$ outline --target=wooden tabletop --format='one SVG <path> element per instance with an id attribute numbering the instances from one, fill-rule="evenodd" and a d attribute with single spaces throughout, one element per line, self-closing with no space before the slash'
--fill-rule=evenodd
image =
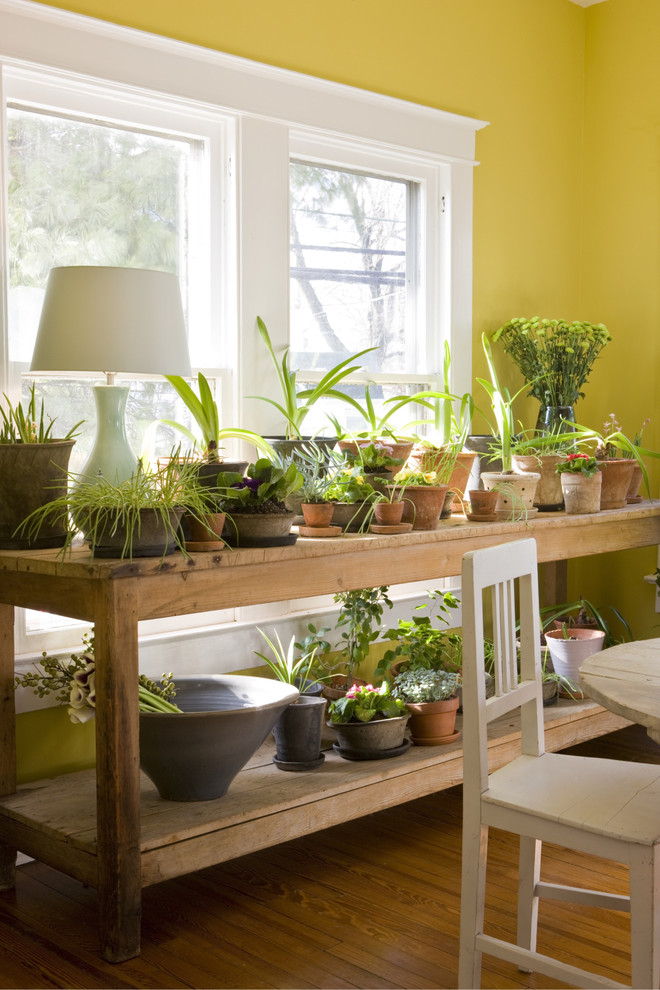
<path id="1" fill-rule="evenodd" d="M 580 684 L 587 695 L 611 711 L 646 727 L 649 736 L 660 745 L 660 639 L 651 639 L 617 645 L 591 656 L 581 667 L 579 673 Z"/>

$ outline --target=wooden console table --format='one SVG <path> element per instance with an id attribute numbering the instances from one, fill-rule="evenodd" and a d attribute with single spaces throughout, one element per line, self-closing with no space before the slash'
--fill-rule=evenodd
<path id="1" fill-rule="evenodd" d="M 463 774 L 460 745 L 412 750 L 395 760 L 356 765 L 330 755 L 321 769 L 310 774 L 282 774 L 261 753 L 239 776 L 224 799 L 194 804 L 163 803 L 139 769 L 139 721 L 137 693 L 139 620 L 294 598 L 417 580 L 431 581 L 459 574 L 464 552 L 534 535 L 540 563 L 660 543 L 660 502 L 655 501 L 590 516 L 547 515 L 522 523 L 471 524 L 457 516 L 432 533 L 298 541 L 295 546 L 128 561 L 94 560 L 82 549 L 61 560 L 54 551 L 0 552 L 0 890 L 14 886 L 16 849 L 98 888 L 102 953 L 108 961 L 123 961 L 139 953 L 141 887 L 460 783 Z M 97 771 L 73 774 L 16 788 L 13 607 L 39 609 L 91 622 L 95 625 Z M 628 722 L 589 701 L 562 707 L 547 717 L 548 747 L 558 748 L 614 730 Z M 491 757 L 495 765 L 519 735 L 515 725 L 505 723 L 492 740 Z"/>

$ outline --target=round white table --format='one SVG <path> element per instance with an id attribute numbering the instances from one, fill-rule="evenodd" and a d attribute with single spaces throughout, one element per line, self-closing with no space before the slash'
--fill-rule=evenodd
<path id="1" fill-rule="evenodd" d="M 620 644 L 590 656 L 579 669 L 579 683 L 586 694 L 609 710 L 645 727 L 651 739 L 660 745 L 660 638 Z"/>

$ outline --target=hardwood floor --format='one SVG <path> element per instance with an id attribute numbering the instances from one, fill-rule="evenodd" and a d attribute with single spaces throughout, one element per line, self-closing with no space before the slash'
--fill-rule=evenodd
<path id="1" fill-rule="evenodd" d="M 97 953 L 96 892 L 36 862 L 20 868 L 16 891 L 0 894 L 0 987 L 7 988 L 268 988 L 412 988 L 427 990 L 456 987 L 459 918 L 461 790 L 456 788 L 144 890 L 142 955 L 115 967 L 102 961 Z M 629 981 L 628 915 L 547 901 L 541 908 L 539 949 L 553 954 L 560 945 L 565 959 L 616 980 Z M 511 935 L 515 927 L 517 840 L 491 831 L 486 931 Z M 573 882 L 625 893 L 627 871 L 618 865 L 548 847 L 545 854 L 543 875 L 561 882 Z M 574 748 L 584 754 L 660 763 L 660 750 L 635 726 Z M 564 986 L 533 974 L 521 974 L 514 966 L 484 958 L 484 988 L 535 988 Z"/>

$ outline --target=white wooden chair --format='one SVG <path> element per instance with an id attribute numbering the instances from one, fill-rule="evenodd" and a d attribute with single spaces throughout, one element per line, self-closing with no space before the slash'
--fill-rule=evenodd
<path id="1" fill-rule="evenodd" d="M 482 952 L 576 986 L 596 988 L 623 986 L 536 952 L 539 896 L 631 912 L 632 987 L 658 989 L 660 973 L 660 766 L 544 752 L 544 743 L 536 549 L 533 539 L 471 552 L 464 556 L 462 596 L 463 628 L 463 703 L 464 765 L 462 883 L 459 988 L 479 988 Z M 489 826 L 520 835 L 517 945 L 483 933 L 488 830 Z M 629 897 L 540 882 L 541 843 L 545 841 L 629 865 Z M 504 767 L 488 775 L 487 723 L 520 707 L 522 729 L 521 755 Z M 495 695 L 486 700 L 483 672 L 484 590 L 490 593 L 495 651 Z M 516 657 L 516 612 L 520 622 L 520 677 Z"/>

